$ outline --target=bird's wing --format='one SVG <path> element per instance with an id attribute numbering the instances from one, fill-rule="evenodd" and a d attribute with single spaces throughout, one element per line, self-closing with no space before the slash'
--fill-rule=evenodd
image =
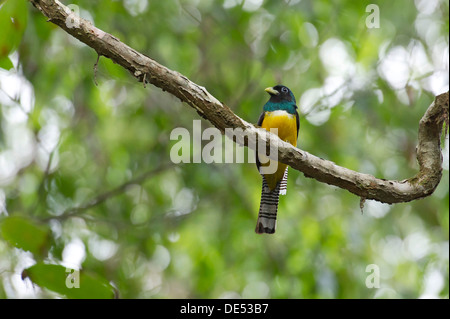
<path id="1" fill-rule="evenodd" d="M 265 111 L 263 111 L 260 116 L 258 120 L 257 125 L 258 126 L 260 127 L 261 126 L 265 116 Z M 258 170 L 259 171 L 261 163 L 260 162 L 258 157 L 258 153 L 255 149 L 256 163 Z"/>

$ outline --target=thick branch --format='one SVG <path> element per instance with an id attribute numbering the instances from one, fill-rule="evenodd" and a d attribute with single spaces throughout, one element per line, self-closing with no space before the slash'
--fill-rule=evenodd
<path id="1" fill-rule="evenodd" d="M 341 167 L 330 161 L 319 158 L 282 141 L 276 136 L 256 127 L 237 116 L 229 108 L 214 97 L 204 88 L 194 83 L 184 76 L 159 64 L 155 61 L 131 48 L 115 37 L 95 27 L 88 21 L 77 16 L 69 9 L 56 0 L 28 0 L 52 22 L 79 40 L 95 50 L 98 54 L 109 58 L 126 69 L 141 82 L 148 82 L 177 97 L 190 106 L 222 132 L 226 129 L 242 129 L 242 134 L 236 134 L 235 141 L 240 144 L 247 144 L 249 140 L 264 140 L 268 146 L 277 148 L 278 160 L 289 165 L 293 168 L 316 180 L 345 189 L 365 199 L 371 199 L 386 203 L 405 202 L 428 196 L 433 193 L 440 181 L 442 174 L 442 157 L 440 145 L 440 140 L 444 121 L 448 124 L 449 96 L 448 92 L 437 96 L 426 112 L 419 124 L 419 130 L 417 156 L 420 167 L 418 174 L 412 178 L 402 181 L 378 179 L 368 174 L 364 174 Z"/>

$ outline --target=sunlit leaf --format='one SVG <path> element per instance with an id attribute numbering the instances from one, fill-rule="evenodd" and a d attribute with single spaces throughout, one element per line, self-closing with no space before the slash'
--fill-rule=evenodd
<path id="1" fill-rule="evenodd" d="M 22 277 L 25 278 L 29 278 L 34 284 L 70 298 L 79 299 L 109 299 L 114 298 L 114 288 L 105 280 L 84 272 L 83 270 L 79 271 L 64 267 L 60 265 L 38 263 L 24 270 Z"/>
<path id="2" fill-rule="evenodd" d="M 11 60 L 6 56 L 1 57 L 0 55 L 0 68 L 7 70 L 9 70 L 14 67 L 14 66 Z"/>
<path id="3" fill-rule="evenodd" d="M 0 223 L 1 231 L 1 236 L 12 245 L 27 251 L 29 251 L 36 255 L 43 255 L 48 247 L 50 230 L 47 226 L 34 222 L 30 219 L 23 217 L 13 216 L 5 219 Z"/>
<path id="4" fill-rule="evenodd" d="M 0 5 L 0 29 L 2 34 L 0 38 L 0 58 L 7 57 L 10 53 L 16 49 L 22 38 L 22 36 L 27 24 L 27 18 L 28 14 L 27 5 L 27 1 L 23 0 L 8 0 Z"/>

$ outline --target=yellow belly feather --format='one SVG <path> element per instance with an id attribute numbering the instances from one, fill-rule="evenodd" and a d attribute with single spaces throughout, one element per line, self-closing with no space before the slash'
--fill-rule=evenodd
<path id="1" fill-rule="evenodd" d="M 280 139 L 289 143 L 295 146 L 297 145 L 297 128 L 296 119 L 295 115 L 290 114 L 284 111 L 275 111 L 271 112 L 266 112 L 264 119 L 261 125 L 261 127 L 269 131 L 272 128 L 278 128 L 278 135 Z M 273 174 L 268 174 L 264 175 L 266 179 L 268 185 L 271 190 L 275 189 L 276 185 L 283 177 L 287 165 L 282 163 L 275 162 L 278 166 L 276 172 Z M 266 163 L 260 165 L 265 166 L 270 165 L 273 160 L 268 160 L 270 161 Z M 258 155 L 262 158 L 264 156 Z"/>

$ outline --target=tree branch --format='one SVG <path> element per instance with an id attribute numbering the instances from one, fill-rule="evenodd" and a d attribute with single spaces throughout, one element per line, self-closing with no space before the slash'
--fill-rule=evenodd
<path id="1" fill-rule="evenodd" d="M 275 135 L 258 128 L 242 119 L 232 112 L 230 108 L 216 99 L 203 87 L 196 84 L 180 73 L 169 69 L 123 43 L 115 37 L 97 28 L 90 22 L 77 16 L 68 8 L 56 0 L 28 0 L 51 22 L 57 25 L 71 35 L 95 50 L 100 55 L 107 57 L 127 70 L 141 82 L 148 82 L 175 96 L 196 110 L 200 116 L 206 119 L 224 134 L 226 128 L 235 129 L 241 129 L 241 133 L 236 135 L 235 143 L 247 145 L 249 140 L 263 140 L 267 146 L 278 149 L 278 161 L 288 164 L 293 168 L 316 180 L 345 189 L 356 195 L 361 197 L 362 201 L 366 199 L 371 199 L 386 203 L 406 202 L 428 196 L 433 192 L 441 180 L 442 172 L 442 158 L 440 142 L 444 122 L 448 127 L 449 99 L 448 92 L 437 96 L 424 115 L 419 124 L 417 159 L 420 167 L 418 173 L 413 177 L 402 181 L 378 179 L 368 174 L 364 174 L 341 167 L 330 161 L 322 159 L 282 141 Z"/>

